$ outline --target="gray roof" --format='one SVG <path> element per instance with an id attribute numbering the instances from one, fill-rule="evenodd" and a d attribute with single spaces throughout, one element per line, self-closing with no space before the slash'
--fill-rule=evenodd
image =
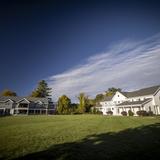
<path id="1" fill-rule="evenodd" d="M 43 98 L 29 97 L 23 97 L 30 101 L 33 101 L 34 102 L 39 100 L 44 103 L 47 104 L 49 102 L 48 98 Z"/>
<path id="2" fill-rule="evenodd" d="M 145 88 L 131 92 L 121 92 L 122 94 L 128 98 L 133 97 L 142 96 L 147 95 L 151 95 L 155 93 L 160 87 L 160 85 L 156 86 L 154 86 L 146 88 Z"/>
<path id="3" fill-rule="evenodd" d="M 152 100 L 151 98 L 146 98 L 148 99 L 144 99 L 143 101 L 126 101 L 119 104 L 116 106 L 120 106 L 131 105 L 140 105 L 144 103 L 148 102 Z"/>
<path id="4" fill-rule="evenodd" d="M 43 103 L 48 104 L 49 101 L 48 98 L 43 98 L 29 97 L 24 97 L 10 96 L 0 96 L 0 101 L 5 101 L 9 99 L 10 99 L 15 102 L 17 102 L 23 99 L 24 98 L 31 102 L 41 101 Z"/>
<path id="5" fill-rule="evenodd" d="M 105 98 L 101 101 L 103 102 L 104 101 L 111 101 L 114 95 L 110 96 L 103 97 Z"/>
<path id="6" fill-rule="evenodd" d="M 0 96 L 0 101 L 5 101 L 9 99 L 10 99 L 15 102 L 20 100 L 24 98 L 23 97 L 11 96 Z"/>
<path id="7" fill-rule="evenodd" d="M 102 105 L 101 104 L 97 104 L 93 107 L 102 107 Z"/>

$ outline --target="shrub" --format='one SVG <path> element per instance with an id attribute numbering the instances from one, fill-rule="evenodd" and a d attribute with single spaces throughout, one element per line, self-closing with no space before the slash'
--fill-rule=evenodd
<path id="1" fill-rule="evenodd" d="M 148 116 L 153 116 L 153 112 L 152 111 L 148 111 Z"/>
<path id="2" fill-rule="evenodd" d="M 144 110 L 139 110 L 141 111 L 137 111 L 137 115 L 140 116 L 148 116 L 148 113 Z"/>
<path id="3" fill-rule="evenodd" d="M 129 109 L 128 114 L 129 116 L 133 116 L 135 114 L 130 110 Z"/>
<path id="4" fill-rule="evenodd" d="M 91 113 L 96 114 L 97 110 L 95 107 L 91 110 Z"/>
<path id="5" fill-rule="evenodd" d="M 97 111 L 96 114 L 103 114 L 103 112 L 99 111 Z"/>
<path id="6" fill-rule="evenodd" d="M 94 107 L 90 109 L 90 113 L 95 114 L 103 114 L 103 112 L 98 110 L 98 109 Z"/>
<path id="7" fill-rule="evenodd" d="M 74 115 L 79 114 L 83 114 L 81 113 L 77 111 L 78 112 L 73 112 L 70 114 Z"/>
<path id="8" fill-rule="evenodd" d="M 105 112 L 109 115 L 113 115 L 113 113 L 114 112 L 110 111 Z"/>
<path id="9" fill-rule="evenodd" d="M 127 112 L 126 111 L 122 111 L 121 113 L 123 116 L 127 116 Z"/>

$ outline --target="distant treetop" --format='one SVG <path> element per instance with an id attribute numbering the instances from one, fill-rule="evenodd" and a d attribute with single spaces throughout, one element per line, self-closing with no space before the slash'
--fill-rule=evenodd
<path id="1" fill-rule="evenodd" d="M 46 81 L 45 80 L 41 80 L 38 84 L 37 88 L 32 92 L 31 97 L 47 97 L 52 96 L 50 94 L 52 89 L 48 87 L 48 85 Z"/>
<path id="2" fill-rule="evenodd" d="M 17 96 L 16 92 L 12 91 L 8 89 L 4 89 L 6 90 L 2 91 L 1 96 Z"/>

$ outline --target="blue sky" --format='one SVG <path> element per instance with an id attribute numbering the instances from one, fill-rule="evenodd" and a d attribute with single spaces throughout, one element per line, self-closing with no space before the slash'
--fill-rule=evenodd
<path id="1" fill-rule="evenodd" d="M 138 1 L 107 1 L 69 0 L 59 0 L 55 1 L 7 1 L 1 2 L 0 9 L 0 56 L 1 54 L 0 63 L 1 72 L 0 81 L 0 91 L 7 88 L 16 91 L 18 95 L 29 95 L 34 88 L 39 80 L 45 79 L 53 89 L 53 98 L 55 99 L 62 94 L 66 94 L 75 101 L 75 96 L 80 92 L 85 92 L 91 96 L 104 91 L 109 87 L 115 86 L 126 90 L 130 90 L 151 85 L 160 84 L 160 74 L 158 71 L 160 68 L 159 62 L 160 56 L 160 3 L 154 0 Z"/>

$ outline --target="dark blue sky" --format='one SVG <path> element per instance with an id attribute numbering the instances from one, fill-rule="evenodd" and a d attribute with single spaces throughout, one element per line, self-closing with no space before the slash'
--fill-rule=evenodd
<path id="1" fill-rule="evenodd" d="M 121 40 L 130 39 L 142 40 L 148 37 L 160 32 L 160 2 L 154 0 L 146 1 L 139 0 L 130 1 L 110 0 L 112 1 L 92 0 L 89 1 L 85 0 L 65 0 L 49 1 L 43 0 L 45 1 L 8 1 L 0 2 L 0 72 L 0 91 L 7 88 L 16 91 L 20 95 L 28 95 L 36 85 L 39 80 L 61 73 L 82 62 L 87 58 L 97 53 L 105 51 L 110 44 L 115 43 Z"/>

